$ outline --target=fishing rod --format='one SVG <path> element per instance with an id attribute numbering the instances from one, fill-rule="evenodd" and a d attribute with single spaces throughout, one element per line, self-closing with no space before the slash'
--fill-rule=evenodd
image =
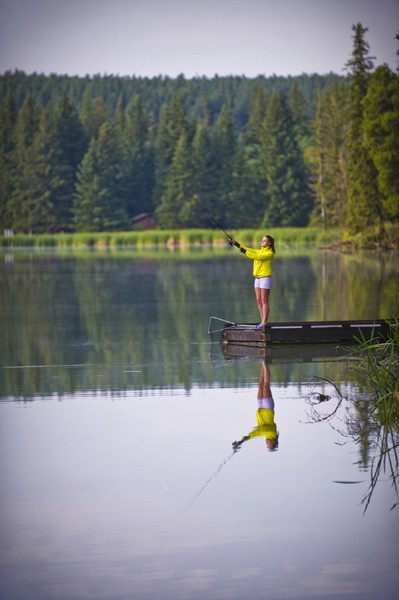
<path id="1" fill-rule="evenodd" d="M 229 244 L 231 245 L 234 240 L 230 234 L 218 223 L 212 215 L 207 209 L 199 200 L 196 195 L 193 195 L 193 197 L 194 201 L 198 204 L 207 215 L 212 222 L 224 233 L 229 240 Z"/>

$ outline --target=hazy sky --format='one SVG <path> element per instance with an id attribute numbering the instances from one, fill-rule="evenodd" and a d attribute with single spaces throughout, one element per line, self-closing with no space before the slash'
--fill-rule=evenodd
<path id="1" fill-rule="evenodd" d="M 397 66 L 395 34 L 399 31 L 399 0 L 0 0 L 0 72 L 17 69 L 27 72 L 68 74 L 72 75 L 105 74 L 147 76 L 167 75 L 173 77 L 183 73 L 186 77 L 224 75 L 296 75 L 304 73 L 341 73 L 353 49 L 352 25 L 359 22 L 369 29 L 366 36 L 376 66 L 385 62 L 394 70 Z"/>

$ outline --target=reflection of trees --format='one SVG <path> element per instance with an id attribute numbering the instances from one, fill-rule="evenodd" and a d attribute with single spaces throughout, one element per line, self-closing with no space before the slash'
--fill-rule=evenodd
<path id="1" fill-rule="evenodd" d="M 314 295 L 319 284 L 311 262 L 309 258 L 300 256 L 287 259 L 278 257 L 274 264 L 273 271 L 273 275 L 274 283 L 270 301 L 271 305 L 269 321 L 307 321 L 309 308 L 311 299 Z"/>
<path id="2" fill-rule="evenodd" d="M 74 264 L 74 258 L 62 258 L 46 255 L 38 257 L 34 255 L 28 259 L 21 260 L 17 258 L 10 264 L 4 265 L 1 273 L 0 298 L 2 309 L 0 313 L 0 327 L 2 332 L 1 355 L 3 365 L 9 367 L 4 372 L 4 394 L 28 396 L 38 392 L 49 393 L 53 392 L 52 377 L 58 377 L 59 372 L 49 375 L 49 370 L 30 368 L 35 365 L 43 366 L 73 364 L 76 360 L 76 354 L 69 343 L 71 339 L 76 339 L 80 328 L 74 284 L 69 278 L 65 278 L 65 273 L 70 271 Z"/>
<path id="3" fill-rule="evenodd" d="M 375 256 L 363 253 L 363 254 L 343 255 L 343 270 L 346 274 L 347 281 L 346 286 L 351 293 L 354 300 L 353 305 L 357 307 L 362 318 L 366 318 L 370 310 L 370 301 L 364 291 L 364 286 L 365 282 L 369 281 L 380 290 L 380 294 L 376 295 L 374 300 L 377 304 L 375 309 L 378 314 L 388 317 L 392 317 L 393 301 L 399 289 L 397 266 L 397 257 L 392 260 L 387 260 L 387 256 L 383 254 Z"/>
<path id="4" fill-rule="evenodd" d="M 392 309 L 395 297 L 399 289 L 396 264 L 398 259 L 389 260 L 386 255 L 378 255 L 361 253 L 353 254 L 346 254 L 326 252 L 312 253 L 311 259 L 312 265 L 317 281 L 315 288 L 317 304 L 318 311 L 315 315 L 317 319 L 331 320 L 338 319 L 360 319 L 385 318 L 392 317 Z M 372 286 L 380 291 L 371 297 L 364 292 Z M 307 312 L 307 317 L 310 321 L 312 316 Z"/>
<path id="5" fill-rule="evenodd" d="M 73 393 L 77 390 L 110 390 L 114 392 L 180 386 L 190 390 L 194 382 L 241 386 L 249 383 L 244 368 L 212 370 L 207 326 L 210 314 L 233 320 L 257 320 L 258 314 L 252 284 L 251 263 L 236 254 L 197 250 L 190 252 L 173 252 L 157 256 L 155 252 L 108 254 L 92 252 L 66 254 L 52 253 L 13 254 L 10 262 L 0 261 L 0 360 L 5 368 L 0 371 L 1 395 L 29 397 L 40 395 Z M 383 264 L 379 258 L 367 260 L 364 268 L 355 258 L 316 253 L 304 257 L 277 255 L 275 266 L 275 282 L 271 298 L 271 320 L 323 319 L 321 273 L 325 266 L 328 317 L 337 318 L 337 311 L 357 311 L 358 295 L 364 296 L 364 290 L 377 285 L 379 298 L 392 294 L 395 270 L 395 260 Z M 292 364 L 288 367 L 275 364 L 275 380 L 305 381 L 309 374 L 308 364 Z M 389 313 L 388 300 L 381 300 L 381 317 Z M 339 365 L 332 375 L 339 378 Z"/>

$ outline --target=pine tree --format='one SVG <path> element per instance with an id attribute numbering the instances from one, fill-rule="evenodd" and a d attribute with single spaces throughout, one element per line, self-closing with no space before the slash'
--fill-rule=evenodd
<path id="1" fill-rule="evenodd" d="M 11 197 L 11 207 L 13 227 L 17 230 L 31 234 L 44 233 L 52 223 L 54 219 L 54 209 L 51 196 L 51 176 L 49 162 L 49 153 L 51 153 L 51 145 L 47 144 L 48 139 L 46 135 L 45 114 L 42 113 L 37 132 L 32 142 L 21 155 L 22 159 L 18 165 L 18 182 Z"/>
<path id="2" fill-rule="evenodd" d="M 196 227 L 209 227 L 212 225 L 208 217 L 205 212 L 198 203 L 209 210 L 211 203 L 213 191 L 213 184 L 215 177 L 211 148 L 211 142 L 208 128 L 198 123 L 192 145 L 191 152 L 192 188 L 197 202 L 191 204 L 191 226 Z"/>
<path id="3" fill-rule="evenodd" d="M 359 24 L 352 26 L 354 43 L 352 58 L 345 64 L 349 70 L 349 126 L 346 138 L 348 161 L 347 165 L 349 186 L 346 222 L 349 232 L 354 233 L 362 232 L 366 229 L 375 226 L 382 228 L 382 216 L 381 195 L 378 189 L 377 180 L 377 172 L 367 147 L 364 141 L 363 130 L 363 102 L 367 92 L 370 72 L 373 67 L 373 59 L 368 54 L 369 46 L 364 37 L 368 29 Z"/>
<path id="4" fill-rule="evenodd" d="M 228 215 L 226 220 L 236 228 L 257 228 L 261 226 L 266 204 L 266 184 L 264 172 L 260 158 L 253 157 L 253 146 L 244 145 L 244 136 L 240 136 L 237 145 L 235 168 L 233 175 L 233 187 L 234 191 Z"/>
<path id="5" fill-rule="evenodd" d="M 285 95 L 281 92 L 276 92 L 272 97 L 268 110 L 266 118 L 262 143 L 262 150 L 267 186 L 267 193 L 268 205 L 265 210 L 263 224 L 269 226 L 307 226 L 313 202 L 309 189 L 306 169 L 301 150 L 296 139 L 293 120 Z"/>
<path id="6" fill-rule="evenodd" d="M 41 112 L 33 101 L 32 97 L 28 96 L 19 111 L 15 125 L 15 143 L 11 159 L 12 191 L 6 209 L 11 228 L 17 231 L 32 233 L 43 232 L 47 224 L 46 222 L 49 216 L 50 208 L 48 201 L 48 192 L 43 193 L 43 188 L 40 183 L 40 175 L 43 165 L 38 137 L 41 120 Z"/>
<path id="7" fill-rule="evenodd" d="M 7 208 L 12 192 L 13 187 L 12 174 L 12 161 L 15 144 L 15 126 L 17 114 L 14 98 L 12 94 L 8 94 L 5 100 L 0 107 L 0 231 L 10 228 L 11 222 L 11 218 L 8 212 Z"/>
<path id="8" fill-rule="evenodd" d="M 164 192 L 167 173 L 173 158 L 173 149 L 170 132 L 169 123 L 169 113 L 167 105 L 163 104 L 160 110 L 154 149 L 155 177 L 154 196 L 153 202 L 156 208 L 159 204 L 162 196 Z"/>
<path id="9" fill-rule="evenodd" d="M 161 107 L 158 124 L 154 150 L 155 172 L 154 199 L 154 207 L 158 206 L 165 191 L 169 168 L 171 166 L 178 142 L 182 134 L 188 132 L 188 128 L 186 120 L 184 107 L 182 102 L 176 95 L 172 100 L 170 108 L 165 104 Z"/>
<path id="10" fill-rule="evenodd" d="M 257 86 L 253 90 L 250 102 L 250 110 L 247 124 L 238 142 L 238 156 L 235 181 L 236 195 L 237 227 L 257 227 L 261 225 L 267 203 L 267 185 L 262 153 L 262 142 L 267 111 L 270 100 L 264 89 Z"/>
<path id="11" fill-rule="evenodd" d="M 388 66 L 384 65 L 377 68 L 375 72 L 370 76 L 368 88 L 364 101 L 364 117 L 363 126 L 365 143 L 378 173 L 378 186 L 383 198 L 383 209 L 388 218 L 399 219 L 399 75 L 394 74 Z"/>
<path id="12" fill-rule="evenodd" d="M 154 157 L 150 127 L 150 120 L 144 109 L 143 103 L 140 97 L 136 97 L 127 112 L 126 121 L 126 128 L 123 137 L 125 141 L 126 159 L 126 191 L 127 193 L 125 207 L 127 212 L 131 217 L 143 212 L 152 212 L 153 208 L 154 176 Z"/>
<path id="13" fill-rule="evenodd" d="M 84 95 L 82 108 L 80 114 L 81 121 L 83 125 L 86 136 L 89 141 L 94 137 L 97 137 L 101 126 L 103 124 L 109 119 L 108 111 L 104 101 L 101 97 L 97 96 L 93 98 L 88 88 L 87 88 Z"/>
<path id="14" fill-rule="evenodd" d="M 245 144 L 248 146 L 254 146 L 254 152 L 258 157 L 260 144 L 262 137 L 263 124 L 266 116 L 269 102 L 270 101 L 264 89 L 257 86 L 255 86 L 252 92 L 250 102 L 248 121 L 246 125 L 244 134 Z"/>
<path id="15" fill-rule="evenodd" d="M 215 178 L 213 184 L 213 194 L 211 211 L 214 215 L 217 221 L 228 226 L 233 227 L 235 223 L 231 220 L 233 211 L 231 205 L 234 200 L 232 196 L 234 189 L 234 175 L 236 163 L 237 141 L 237 137 L 234 126 L 232 113 L 231 109 L 224 106 L 218 118 L 212 131 L 212 143 L 213 161 Z"/>
<path id="16" fill-rule="evenodd" d="M 294 80 L 290 88 L 289 95 L 289 106 L 293 119 L 295 132 L 297 137 L 298 142 L 303 148 L 308 142 L 308 138 L 311 133 L 311 129 L 310 122 L 305 102 L 296 80 Z"/>
<path id="17" fill-rule="evenodd" d="M 166 182 L 165 191 L 156 212 L 157 217 L 159 224 L 162 228 L 184 228 L 192 225 L 193 219 L 192 211 L 196 209 L 193 197 L 190 155 L 187 134 L 183 131 L 178 142 L 176 149 Z"/>
<path id="18" fill-rule="evenodd" d="M 56 108 L 50 126 L 51 146 L 48 160 L 51 171 L 51 195 L 54 208 L 54 225 L 57 230 L 70 231 L 73 227 L 73 217 L 72 213 L 77 174 L 78 168 L 87 149 L 85 133 L 76 108 L 67 96 L 63 94 Z"/>
<path id="19" fill-rule="evenodd" d="M 129 221 L 123 205 L 123 194 L 121 190 L 121 149 L 112 126 L 107 122 L 100 127 L 98 138 L 92 138 L 88 150 L 79 167 L 74 206 L 74 220 L 77 231 L 108 231 L 125 229 L 129 228 Z"/>
<path id="20" fill-rule="evenodd" d="M 346 97 L 346 86 L 335 78 L 331 82 L 319 95 L 315 122 L 316 144 L 316 198 L 313 219 L 315 223 L 320 224 L 325 228 L 340 225 L 343 220 L 347 197 L 347 183 L 344 154 L 344 148 Z"/>

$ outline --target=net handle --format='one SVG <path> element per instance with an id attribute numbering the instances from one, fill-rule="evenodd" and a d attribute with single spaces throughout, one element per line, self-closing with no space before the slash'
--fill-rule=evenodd
<path id="1" fill-rule="evenodd" d="M 212 321 L 217 321 L 228 325 L 231 326 L 235 325 L 235 323 L 228 320 L 213 316 L 210 316 L 208 326 L 208 334 L 218 333 L 219 332 L 223 331 L 224 327 L 224 326 L 220 328 L 216 329 L 211 329 Z"/>

